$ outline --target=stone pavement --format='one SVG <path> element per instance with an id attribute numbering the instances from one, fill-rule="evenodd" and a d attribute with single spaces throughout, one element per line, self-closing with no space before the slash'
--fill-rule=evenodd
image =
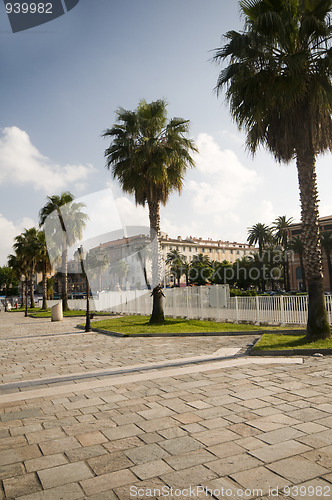
<path id="1" fill-rule="evenodd" d="M 69 500 L 73 499 L 110 500 L 185 498 L 215 499 L 332 498 L 332 377 L 330 357 L 282 358 L 247 358 L 244 350 L 258 336 L 182 338 L 116 338 L 94 333 L 89 334 L 76 330 L 77 318 L 67 319 L 60 323 L 26 318 L 20 313 L 0 313 L 0 376 L 0 499 L 39 500 Z"/>

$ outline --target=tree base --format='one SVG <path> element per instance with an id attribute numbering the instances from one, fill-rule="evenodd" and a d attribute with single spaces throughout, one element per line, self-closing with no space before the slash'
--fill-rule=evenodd
<path id="1" fill-rule="evenodd" d="M 331 332 L 327 316 L 324 297 L 323 284 L 323 278 L 319 278 L 314 280 L 310 280 L 308 283 L 309 296 L 308 307 L 308 317 L 306 339 L 309 341 L 314 341 L 320 339 L 326 339 L 331 337 Z"/>
<path id="2" fill-rule="evenodd" d="M 153 308 L 151 317 L 149 321 L 149 324 L 161 324 L 163 323 L 165 318 L 164 319 L 163 301 L 162 299 L 164 295 L 163 294 L 162 289 L 160 285 L 158 285 L 158 286 L 154 288 L 152 293 L 153 299 Z"/>

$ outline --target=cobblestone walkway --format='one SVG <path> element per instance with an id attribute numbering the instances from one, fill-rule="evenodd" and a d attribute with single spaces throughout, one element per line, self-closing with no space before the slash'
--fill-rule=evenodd
<path id="1" fill-rule="evenodd" d="M 278 359 L 248 358 L 242 354 L 255 337 L 156 338 L 130 339 L 78 332 L 75 328 L 78 319 L 67 319 L 61 323 L 25 318 L 20 313 L 0 314 L 1 375 L 0 396 L 0 499 L 39 500 L 81 499 L 100 500 L 129 500 L 133 498 L 206 498 L 210 499 L 327 498 L 332 496 L 332 375 L 330 358 Z M 174 366 L 159 367 L 167 361 L 201 356 L 201 361 Z M 220 349 L 239 348 L 241 356 L 222 358 L 230 352 Z M 39 381 L 45 384 L 19 387 L 20 382 Z M 95 376 L 99 370 L 112 370 L 113 375 Z M 75 380 L 71 376 L 84 373 L 89 377 Z M 141 365 L 153 364 L 149 370 L 142 370 Z M 220 359 L 209 361 L 219 351 Z M 54 381 L 63 375 L 69 380 Z M 47 377 L 54 380 L 46 384 Z"/>

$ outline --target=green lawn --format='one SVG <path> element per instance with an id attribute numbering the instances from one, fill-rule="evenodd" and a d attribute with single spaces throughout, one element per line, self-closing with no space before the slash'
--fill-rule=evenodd
<path id="1" fill-rule="evenodd" d="M 28 308 L 28 314 L 34 317 L 39 318 L 51 318 L 51 309 L 49 308 L 45 310 L 38 308 Z M 85 311 L 79 310 L 70 310 L 63 313 L 64 318 L 65 317 L 80 316 L 84 317 L 86 315 Z M 99 312 L 91 311 L 92 314 L 98 316 L 110 316 L 110 313 Z M 20 308 L 18 309 L 13 309 L 9 312 L 25 312 L 25 308 Z"/>
<path id="2" fill-rule="evenodd" d="M 166 318 L 162 325 L 149 325 L 149 316 L 123 316 L 125 317 L 97 321 L 93 321 L 92 325 L 93 327 L 115 332 L 121 333 L 125 335 L 148 333 L 190 333 L 213 332 L 251 331 L 274 330 L 280 330 L 282 327 L 264 327 L 255 325 L 243 324 L 223 323 L 211 321 L 206 321 Z"/>
<path id="3" fill-rule="evenodd" d="M 332 339 L 323 340 L 319 340 L 312 342 L 308 342 L 305 336 L 301 335 L 293 335 L 263 334 L 260 340 L 254 345 L 253 351 L 278 350 L 305 349 L 332 349 Z"/>

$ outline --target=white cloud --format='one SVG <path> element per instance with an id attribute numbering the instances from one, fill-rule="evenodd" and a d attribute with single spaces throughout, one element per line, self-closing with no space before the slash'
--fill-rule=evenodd
<path id="1" fill-rule="evenodd" d="M 9 254 L 13 253 L 13 248 L 14 238 L 25 230 L 30 228 L 36 225 L 32 219 L 25 217 L 16 224 L 13 222 L 7 219 L 0 213 L 0 232 L 1 236 L 0 243 L 0 265 L 7 265 L 7 258 Z"/>
<path id="2" fill-rule="evenodd" d="M 78 190 L 82 186 L 90 174 L 96 171 L 92 165 L 74 165 L 70 164 L 60 165 L 53 162 L 47 157 L 42 155 L 32 143 L 27 133 L 16 126 L 1 129 L 2 135 L 0 138 L 0 162 L 1 166 L 0 175 L 0 184 L 6 184 L 23 185 L 28 184 L 32 185 L 34 189 L 44 191 L 47 193 L 57 191 L 68 187 L 69 184 L 77 185 Z"/>
<path id="3" fill-rule="evenodd" d="M 194 210 L 198 213 L 202 213 L 209 215 L 219 213 L 228 214 L 233 217 L 236 217 L 236 210 L 243 196 L 255 190 L 260 183 L 260 179 L 255 171 L 245 167 L 241 163 L 234 152 L 228 149 L 222 150 L 212 137 L 205 133 L 201 133 L 196 142 L 199 152 L 195 157 L 196 165 L 198 172 L 204 175 L 204 181 L 190 180 L 186 186 L 193 194 L 192 202 Z"/>

